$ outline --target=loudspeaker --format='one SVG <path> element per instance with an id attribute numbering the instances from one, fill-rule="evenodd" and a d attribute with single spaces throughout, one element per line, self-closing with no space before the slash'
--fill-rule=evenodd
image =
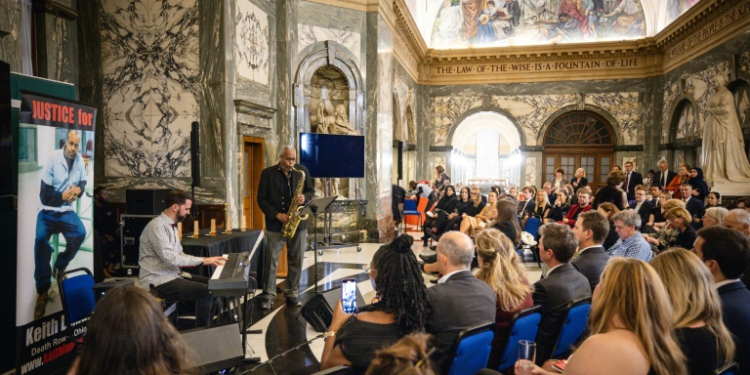
<path id="1" fill-rule="evenodd" d="M 199 328 L 180 332 L 182 338 L 192 352 L 190 357 L 202 374 L 206 374 L 242 365 L 244 360 L 244 354 L 238 326 L 235 322 L 223 326 Z"/>
<path id="2" fill-rule="evenodd" d="M 121 263 L 123 268 L 130 269 L 139 269 L 140 236 L 148 223 L 158 215 L 133 215 L 125 214 L 120 217 L 123 223 L 121 235 Z"/>
<path id="3" fill-rule="evenodd" d="M 320 332 L 324 332 L 331 323 L 332 319 L 333 309 L 338 302 L 341 296 L 341 288 L 339 287 L 313 295 L 311 299 L 304 304 L 299 315 L 312 326 L 315 331 Z M 357 306 L 360 307 L 366 304 L 360 292 L 359 288 L 357 288 Z"/>
<path id="4" fill-rule="evenodd" d="M 94 296 L 96 303 L 108 292 L 112 289 L 117 287 L 121 287 L 125 286 L 134 285 L 134 279 L 130 278 L 123 278 L 125 279 L 112 280 L 95 284 L 92 288 L 94 292 Z"/>
<path id="5" fill-rule="evenodd" d="M 192 185 L 196 187 L 200 185 L 200 153 L 199 130 L 199 122 L 192 122 L 191 125 L 191 172 L 193 181 Z"/>
<path id="6" fill-rule="evenodd" d="M 126 192 L 126 210 L 129 215 L 159 215 L 166 207 L 166 195 L 169 193 L 170 189 L 128 189 Z"/>

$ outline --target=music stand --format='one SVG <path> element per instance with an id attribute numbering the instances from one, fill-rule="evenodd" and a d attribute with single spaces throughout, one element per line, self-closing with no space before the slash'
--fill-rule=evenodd
<path id="1" fill-rule="evenodd" d="M 324 212 L 338 196 L 338 195 L 330 196 L 313 199 L 306 205 L 303 208 L 298 214 L 299 215 L 312 214 L 314 219 L 313 225 L 314 239 L 314 289 L 314 293 L 318 293 L 317 286 L 318 288 L 318 271 L 317 262 L 318 252 L 317 229 L 317 218 L 322 209 Z"/>

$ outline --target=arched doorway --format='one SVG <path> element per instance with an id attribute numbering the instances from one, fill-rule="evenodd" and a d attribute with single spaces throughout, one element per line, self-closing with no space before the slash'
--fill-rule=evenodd
<path id="1" fill-rule="evenodd" d="M 681 163 L 686 163 L 691 166 L 699 166 L 700 162 L 700 154 L 699 150 L 701 143 L 698 132 L 701 127 L 699 122 L 700 118 L 696 113 L 695 107 L 691 101 L 687 99 L 682 99 L 675 108 L 672 118 L 669 137 L 671 143 L 674 151 L 670 160 L 670 165 L 678 166 Z"/>
<path id="2" fill-rule="evenodd" d="M 521 137 L 517 127 L 509 118 L 499 113 L 490 111 L 484 111 L 467 116 L 456 127 L 452 134 L 451 144 L 454 149 L 450 159 L 452 177 L 453 181 L 461 181 L 469 184 L 517 186 L 520 182 L 520 159 L 517 155 L 521 142 Z"/>
<path id="3" fill-rule="evenodd" d="M 578 168 L 583 168 L 593 192 L 600 186 L 606 184 L 606 177 L 615 163 L 614 156 L 614 147 L 616 143 L 616 138 L 609 122 L 601 116 L 591 111 L 572 111 L 562 115 L 553 121 L 547 130 L 544 137 L 543 168 L 543 181 L 554 181 L 554 171 L 558 168 L 562 168 L 565 172 L 565 179 L 570 180 Z"/>

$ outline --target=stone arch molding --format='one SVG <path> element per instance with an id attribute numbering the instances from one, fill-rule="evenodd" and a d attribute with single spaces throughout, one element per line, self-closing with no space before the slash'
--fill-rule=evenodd
<path id="1" fill-rule="evenodd" d="M 696 125 L 697 130 L 703 131 L 703 119 L 700 113 L 697 100 L 691 95 L 686 95 L 682 93 L 674 99 L 670 105 L 669 109 L 671 113 L 669 114 L 668 131 L 666 135 L 665 143 L 670 143 L 676 141 L 677 133 L 679 124 L 678 123 L 679 117 L 683 104 L 686 103 L 692 106 L 695 113 Z"/>
<path id="2" fill-rule="evenodd" d="M 352 54 L 348 49 L 334 41 L 327 40 L 315 43 L 305 48 L 301 54 L 303 58 L 295 74 L 293 103 L 294 109 L 293 129 L 295 136 L 295 143 L 297 142 L 296 135 L 302 132 L 311 132 L 309 106 L 311 99 L 311 83 L 313 75 L 318 69 L 326 65 L 331 65 L 339 69 L 347 79 L 348 85 L 348 105 L 349 121 L 360 134 L 364 134 L 365 127 L 364 120 L 364 87 L 359 69 Z"/>
<path id="3" fill-rule="evenodd" d="M 451 145 L 453 141 L 455 131 L 465 119 L 475 114 L 482 112 L 493 112 L 508 118 L 515 127 L 519 135 L 521 142 L 521 146 L 528 146 L 528 145 L 524 129 L 519 126 L 519 121 L 509 112 L 499 107 L 493 105 L 487 106 L 483 105 L 475 108 L 470 109 L 458 116 L 452 123 L 446 138 L 446 144 Z"/>
<path id="4" fill-rule="evenodd" d="M 536 145 L 540 146 L 544 146 L 544 137 L 547 132 L 554 121 L 561 116 L 565 115 L 566 113 L 583 110 L 592 112 L 603 117 L 609 124 L 613 131 L 613 135 L 615 140 L 615 145 L 622 145 L 624 144 L 619 123 L 609 112 L 597 106 L 586 104 L 582 110 L 578 105 L 571 105 L 560 108 L 559 110 L 553 113 L 547 118 L 537 134 Z"/>

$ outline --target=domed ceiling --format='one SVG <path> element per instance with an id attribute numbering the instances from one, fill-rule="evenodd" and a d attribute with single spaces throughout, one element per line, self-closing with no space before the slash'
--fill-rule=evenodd
<path id="1" fill-rule="evenodd" d="M 653 36 L 696 4 L 700 0 L 406 0 L 407 5 L 428 47 L 435 49 L 455 49 L 594 42 L 638 39 Z"/>

